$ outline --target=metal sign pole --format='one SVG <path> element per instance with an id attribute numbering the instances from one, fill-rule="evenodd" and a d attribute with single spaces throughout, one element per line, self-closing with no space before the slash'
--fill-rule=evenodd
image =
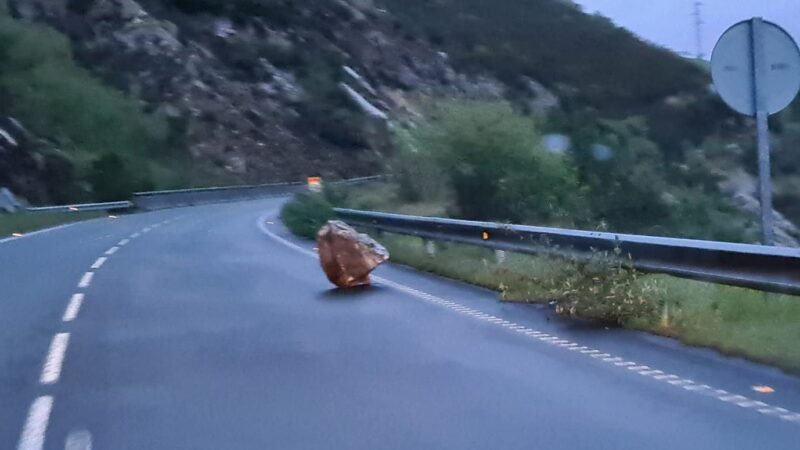
<path id="1" fill-rule="evenodd" d="M 766 79 L 767 64 L 765 60 L 763 30 L 763 19 L 754 17 L 751 22 L 752 68 L 754 97 L 757 125 L 757 133 L 759 177 L 762 235 L 762 244 L 770 246 L 774 245 L 774 221 L 772 203 L 771 163 L 770 158 L 770 140 L 768 124 L 769 111 L 768 113 L 766 93 L 763 85 Z"/>

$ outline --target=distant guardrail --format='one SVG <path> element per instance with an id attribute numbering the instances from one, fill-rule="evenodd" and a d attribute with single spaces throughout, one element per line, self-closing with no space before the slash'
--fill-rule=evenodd
<path id="1" fill-rule="evenodd" d="M 279 196 L 303 192 L 307 187 L 307 183 L 278 183 L 272 184 L 220 187 L 174 190 L 137 193 L 133 197 L 133 203 L 138 209 L 149 210 L 206 204 L 238 201 Z M 368 183 L 382 180 L 384 175 L 363 177 L 337 181 L 326 183 L 330 185 L 346 185 Z"/>
<path id="2" fill-rule="evenodd" d="M 229 202 L 288 195 L 305 191 L 307 187 L 307 183 L 280 183 L 256 185 L 232 186 L 159 191 L 135 193 L 132 201 L 126 201 L 35 207 L 23 209 L 29 213 L 56 213 L 63 212 L 124 210 L 134 208 L 144 210 L 152 210 L 206 204 Z M 382 181 L 386 175 L 377 175 L 336 181 L 325 183 L 332 186 L 352 185 Z"/>
<path id="3" fill-rule="evenodd" d="M 103 211 L 124 210 L 132 207 L 133 203 L 129 201 L 120 201 L 118 202 L 95 203 L 85 204 L 63 205 L 56 206 L 38 207 L 25 208 L 25 211 L 29 213 L 51 213 L 68 212 L 91 211 Z"/>
<path id="4" fill-rule="evenodd" d="M 679 277 L 787 294 L 800 295 L 800 250 L 796 249 L 731 243 L 573 230 L 413 216 L 345 209 L 335 209 L 337 216 L 352 225 L 432 240 L 455 242 L 508 251 L 532 254 L 559 252 L 569 252 L 587 255 L 594 252 L 620 250 L 622 255 L 630 257 L 634 267 L 645 272 L 670 274 Z"/>

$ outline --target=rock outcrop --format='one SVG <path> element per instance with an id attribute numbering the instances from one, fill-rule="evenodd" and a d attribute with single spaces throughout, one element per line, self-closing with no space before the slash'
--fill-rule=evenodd
<path id="1" fill-rule="evenodd" d="M 350 288 L 370 284 L 370 273 L 379 265 L 390 258 L 387 250 L 377 242 L 365 234 L 361 234 L 345 223 L 340 221 L 330 221 L 318 231 L 317 242 L 321 266 L 330 282 L 341 288 Z"/>
<path id="2" fill-rule="evenodd" d="M 332 178 L 368 175 L 378 172 L 386 136 L 374 139 L 365 105 L 374 103 L 378 116 L 399 107 L 391 100 L 401 95 L 459 95 L 495 98 L 503 96 L 504 85 L 488 77 L 467 76 L 454 71 L 446 57 L 428 43 L 398 31 L 390 14 L 368 2 L 349 0 L 293 0 L 251 13 L 236 8 L 257 7 L 259 3 L 238 2 L 166 2 L 155 0 L 8 0 L 14 16 L 50 24 L 70 37 L 77 60 L 108 84 L 144 100 L 147 110 L 161 115 L 169 125 L 174 141 L 186 146 L 193 159 L 220 179 L 250 183 L 297 180 L 312 174 Z M 339 80 L 357 75 L 350 97 L 341 91 Z"/>

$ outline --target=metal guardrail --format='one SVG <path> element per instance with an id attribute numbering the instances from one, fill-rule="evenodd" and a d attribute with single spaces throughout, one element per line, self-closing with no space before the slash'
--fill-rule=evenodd
<path id="1" fill-rule="evenodd" d="M 149 210 L 206 204 L 238 201 L 279 196 L 303 192 L 307 187 L 306 183 L 277 183 L 273 184 L 219 187 L 136 193 L 133 198 L 133 202 L 138 209 Z M 384 175 L 356 178 L 326 183 L 330 185 L 343 185 L 358 184 L 376 181 L 380 181 Z"/>
<path id="2" fill-rule="evenodd" d="M 102 211 L 121 210 L 133 208 L 149 210 L 246 200 L 279 196 L 303 192 L 307 187 L 306 183 L 282 183 L 255 185 L 202 188 L 135 193 L 132 201 L 65 205 L 28 208 L 24 210 L 30 213 L 48 213 L 90 211 Z M 337 181 L 326 183 L 335 186 L 360 184 L 384 180 L 385 175 L 378 175 Z"/>
<path id="3" fill-rule="evenodd" d="M 68 212 L 91 211 L 108 211 L 130 209 L 133 205 L 133 203 L 129 201 L 120 201 L 118 202 L 95 203 L 87 204 L 61 205 L 59 206 L 37 207 L 27 208 L 24 210 L 29 213 L 51 213 Z"/>
<path id="4" fill-rule="evenodd" d="M 495 249 L 532 254 L 566 252 L 582 254 L 620 249 L 622 255 L 630 257 L 635 268 L 646 272 L 670 274 L 679 277 L 787 294 L 800 295 L 800 250 L 796 249 L 695 240 L 571 230 L 530 226 L 514 225 L 413 216 L 342 209 L 335 209 L 337 216 L 352 225 L 427 239 L 463 243 Z"/>

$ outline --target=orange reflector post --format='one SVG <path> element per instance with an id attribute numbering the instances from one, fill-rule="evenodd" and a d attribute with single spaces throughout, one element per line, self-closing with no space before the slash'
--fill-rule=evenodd
<path id="1" fill-rule="evenodd" d="M 485 231 L 482 234 L 482 240 L 486 241 L 490 239 L 489 233 Z"/>
<path id="2" fill-rule="evenodd" d="M 764 394 L 770 394 L 775 392 L 776 391 L 772 388 L 768 386 L 754 386 L 752 389 L 757 392 Z"/>
<path id="3" fill-rule="evenodd" d="M 308 189 L 313 192 L 321 192 L 322 188 L 322 181 L 321 177 L 308 177 L 307 181 Z"/>

